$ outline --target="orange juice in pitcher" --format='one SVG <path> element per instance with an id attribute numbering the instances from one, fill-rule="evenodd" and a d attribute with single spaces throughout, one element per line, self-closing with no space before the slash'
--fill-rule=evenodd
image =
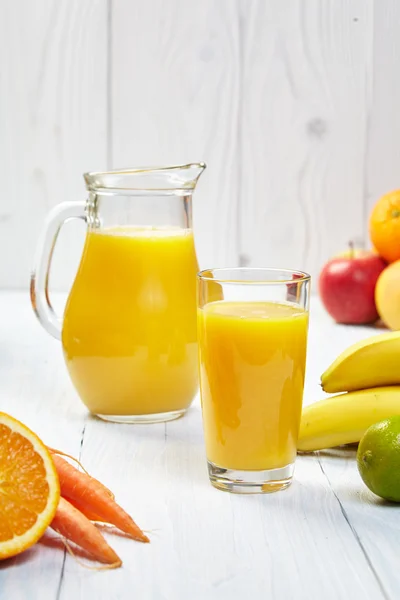
<path id="1" fill-rule="evenodd" d="M 62 339 L 66 361 L 72 381 L 91 412 L 102 415 L 145 415 L 184 411 L 197 391 L 197 347 L 195 297 L 195 279 L 197 267 L 193 236 L 191 230 L 160 228 L 142 229 L 114 228 L 88 234 L 81 265 L 65 311 Z"/>
<path id="2" fill-rule="evenodd" d="M 65 359 L 71 379 L 82 400 L 91 412 L 107 420 L 122 422 L 153 422 L 169 420 L 183 415 L 195 396 L 198 385 L 196 310 L 196 273 L 198 269 L 191 223 L 191 196 L 204 165 L 196 164 L 180 167 L 87 174 L 85 178 L 89 191 L 89 199 L 85 206 L 88 229 L 82 259 L 67 302 L 61 329 L 48 301 L 46 261 L 41 260 L 32 280 L 33 304 L 41 322 L 54 335 L 61 336 Z M 74 203 L 65 206 L 63 217 L 78 216 L 83 207 Z"/>

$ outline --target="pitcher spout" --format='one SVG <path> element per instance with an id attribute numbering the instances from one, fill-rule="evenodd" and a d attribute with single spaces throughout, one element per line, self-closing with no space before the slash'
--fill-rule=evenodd
<path id="1" fill-rule="evenodd" d="M 177 193 L 181 192 L 194 191 L 199 178 L 206 167 L 204 162 L 198 163 L 191 163 L 184 165 L 178 165 L 162 167 L 148 167 L 129 169 L 125 169 L 101 172 L 91 172 L 83 174 L 88 191 L 98 191 L 103 189 L 112 190 L 126 190 L 137 191 Z"/>

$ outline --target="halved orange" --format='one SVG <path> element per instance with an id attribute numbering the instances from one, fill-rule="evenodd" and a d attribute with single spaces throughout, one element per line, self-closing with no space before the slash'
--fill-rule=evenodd
<path id="1" fill-rule="evenodd" d="M 7 414 L 0 412 L 0 559 L 4 559 L 20 553 L 34 544 L 43 534 L 45 530 L 50 524 L 56 512 L 60 496 L 60 492 L 58 476 L 50 454 L 46 447 L 32 431 L 20 422 Z"/>

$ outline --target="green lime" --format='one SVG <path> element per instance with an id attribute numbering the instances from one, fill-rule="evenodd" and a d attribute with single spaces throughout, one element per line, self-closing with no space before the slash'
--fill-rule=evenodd
<path id="1" fill-rule="evenodd" d="M 360 474 L 364 482 L 371 491 L 382 498 L 396 502 L 400 502 L 400 416 L 395 416 L 372 425 L 366 432 L 360 442 L 357 453 L 357 463 Z"/>

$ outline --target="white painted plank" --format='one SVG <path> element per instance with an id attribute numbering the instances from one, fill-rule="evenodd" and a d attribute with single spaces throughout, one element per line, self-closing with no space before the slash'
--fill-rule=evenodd
<path id="1" fill-rule="evenodd" d="M 119 0 L 113 3 L 112 25 L 112 163 L 114 167 L 160 164 L 164 165 L 203 160 L 209 165 L 194 196 L 195 231 L 200 264 L 205 267 L 237 263 L 237 224 L 236 220 L 238 185 L 238 121 L 240 117 L 239 32 L 236 3 L 229 0 L 193 2 L 153 0 L 142 2 Z"/>
<path id="2" fill-rule="evenodd" d="M 363 483 L 357 469 L 356 462 L 356 450 L 352 449 L 320 452 L 320 462 L 328 482 L 334 491 L 345 515 L 358 540 L 359 545 L 368 557 L 371 567 L 380 581 L 387 598 L 398 598 L 400 594 L 400 577 L 397 559 L 400 547 L 399 540 L 400 528 L 398 516 L 400 508 L 396 504 L 385 502 L 370 492 Z"/>
<path id="3" fill-rule="evenodd" d="M 84 598 L 90 593 L 100 600 L 112 591 L 115 598 L 127 598 L 129 594 L 142 599 L 220 599 L 267 596 L 273 599 L 295 598 L 305 600 L 323 597 L 329 600 L 344 600 L 350 597 L 381 598 L 379 587 L 351 530 L 343 517 L 340 507 L 317 461 L 302 457 L 298 462 L 295 484 L 285 493 L 261 497 L 232 496 L 213 489 L 208 482 L 201 429 L 201 410 L 197 404 L 184 419 L 167 425 L 165 434 L 164 426 L 134 427 L 104 424 L 91 419 L 87 424 L 82 456 L 85 466 L 114 490 L 118 498 L 145 529 L 150 529 L 151 545 L 144 546 L 125 539 L 108 536 L 124 561 L 123 570 L 107 575 L 107 586 L 103 579 L 87 573 L 68 557 L 61 590 L 61 599 Z"/>
<path id="4" fill-rule="evenodd" d="M 387 598 L 398 598 L 400 594 L 400 578 L 397 563 L 400 547 L 399 534 L 398 505 L 384 502 L 371 493 L 362 482 L 356 463 L 356 452 L 353 448 L 319 451 L 317 459 L 328 484 L 336 495 L 337 502 L 354 533 L 359 546 L 367 556 L 371 566 L 385 593 Z M 320 348 L 318 353 L 314 352 L 309 354 L 309 375 L 307 379 L 306 404 L 310 403 L 324 396 L 319 389 L 319 376 L 328 365 L 349 345 L 380 331 L 367 327 L 338 326 L 327 316 L 318 300 L 314 299 L 310 331 L 310 349 Z M 316 461 L 314 456 L 304 456 L 303 460 Z"/>
<path id="5" fill-rule="evenodd" d="M 400 41 L 398 33 L 398 24 L 400 20 L 400 3 L 396 0 L 382 0 L 374 3 L 374 30 L 372 95 L 370 105 L 367 153 L 366 184 L 366 220 L 373 205 L 380 196 L 392 190 L 400 188 L 400 114 L 399 110 L 400 100 Z"/>
<path id="6" fill-rule="evenodd" d="M 396 509 L 362 501 L 369 495 L 361 491 L 353 463 L 328 463 L 321 457 L 325 474 L 314 456 L 299 456 L 294 485 L 284 493 L 262 497 L 231 496 L 213 489 L 208 482 L 201 426 L 200 409 L 197 402 L 186 418 L 164 425 L 136 427 L 107 424 L 92 418 L 87 419 L 82 455 L 86 468 L 115 490 L 118 499 L 151 535 L 152 543 L 146 546 L 109 534 L 109 539 L 124 560 L 124 568 L 115 572 L 99 573 L 85 570 L 68 556 L 60 589 L 60 598 L 127 598 L 133 595 L 145 599 L 211 599 L 240 598 L 249 593 L 255 597 L 267 594 L 273 600 L 293 597 L 297 599 L 398 598 L 399 589 L 394 561 L 398 553 Z M 49 442 L 77 455 L 86 412 L 71 388 L 57 343 L 43 333 L 35 321 L 26 294 L 0 294 L 0 410 L 7 410 L 27 423 Z M 29 598 L 56 598 L 63 553 L 40 545 L 34 551 L 2 565 L 0 572 L 0 598 L 26 598 L 29 585 Z M 319 302 L 313 299 L 306 401 L 317 398 L 319 373 L 334 356 L 351 342 L 371 333 L 370 328 L 349 328 L 333 325 L 323 312 Z M 368 561 L 373 565 L 386 591 L 384 596 Z M 351 523 L 350 528 L 332 488 L 338 496 Z"/>
<path id="7" fill-rule="evenodd" d="M 92 591 L 99 599 L 106 598 L 111 588 L 115 598 L 126 598 L 126 590 L 142 599 L 220 599 L 267 596 L 273 599 L 312 599 L 383 598 L 379 584 L 358 541 L 346 520 L 328 481 L 315 457 L 299 457 L 294 485 L 285 493 L 262 497 L 231 496 L 214 490 L 208 482 L 201 425 L 200 409 L 197 402 L 185 418 L 165 425 L 137 427 L 105 424 L 91 418 L 87 423 L 82 455 L 85 466 L 115 491 L 118 499 L 150 533 L 152 542 L 148 548 L 120 538 L 109 538 L 125 562 L 120 574 L 110 573 L 107 588 L 103 580 L 86 574 L 68 556 L 61 591 L 61 599 L 84 598 Z M 327 356 L 320 351 L 326 344 L 326 331 L 336 347 L 347 345 L 346 332 L 350 332 L 349 338 L 370 334 L 371 330 L 334 326 L 324 314 L 318 301 L 314 299 L 315 316 L 312 320 L 307 385 L 307 402 L 318 389 L 319 374 Z"/>
<path id="8" fill-rule="evenodd" d="M 304 269 L 316 275 L 325 259 L 346 247 L 350 239 L 364 239 L 364 170 L 368 96 L 371 76 L 372 30 L 372 0 L 328 1 L 311 0 L 307 2 L 296 0 L 290 3 L 255 0 L 251 2 L 242 1 L 241 33 L 243 44 L 241 157 L 242 170 L 240 202 L 241 218 L 240 249 L 243 261 L 251 264 Z"/>
<path id="9" fill-rule="evenodd" d="M 79 452 L 81 436 L 86 413 L 69 380 L 62 355 L 60 344 L 47 335 L 37 322 L 29 303 L 28 293 L 12 293 L 0 292 L 0 411 L 4 411 L 21 420 L 41 437 L 45 443 L 77 456 Z M 65 552 L 63 547 L 56 549 L 52 548 L 47 538 L 22 555 L 0 563 L 0 598 L 15 600 L 35 599 L 55 600 L 59 585 L 62 566 Z"/>
<path id="10" fill-rule="evenodd" d="M 52 206 L 62 201 L 82 200 L 85 196 L 82 174 L 86 170 L 106 168 L 107 0 L 41 0 L 34 2 L 27 0 L 6 0 L 0 3 L 0 54 L 2 61 L 0 84 L 0 160 L 2 167 L 2 191 L 0 200 L 0 288 L 28 287 L 34 249 L 45 216 Z M 53 282 L 56 287 L 68 287 L 74 275 L 81 248 L 83 232 L 78 225 L 70 225 L 63 236 L 56 261 Z"/>

